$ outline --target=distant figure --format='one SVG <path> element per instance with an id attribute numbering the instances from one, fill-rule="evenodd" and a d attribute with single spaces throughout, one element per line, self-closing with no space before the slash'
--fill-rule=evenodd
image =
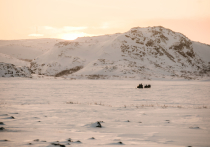
<path id="1" fill-rule="evenodd" d="M 149 85 L 145 85 L 144 88 L 151 88 L 151 87 L 150 83 Z"/>
<path id="2" fill-rule="evenodd" d="M 137 88 L 143 88 L 143 87 L 142 83 L 138 85 Z"/>

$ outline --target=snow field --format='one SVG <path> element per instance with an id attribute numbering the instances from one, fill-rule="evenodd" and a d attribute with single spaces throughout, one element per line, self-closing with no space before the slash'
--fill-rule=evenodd
<path id="1" fill-rule="evenodd" d="M 0 146 L 29 146 L 29 142 L 34 146 L 46 146 L 53 147 L 52 143 L 57 143 L 67 146 L 115 146 L 123 145 L 128 146 L 163 147 L 170 146 L 174 147 L 193 146 L 205 147 L 210 145 L 209 137 L 210 135 L 210 101 L 209 82 L 181 81 L 141 81 L 83 80 L 50 80 L 11 78 L 2 78 L 0 81 L 0 121 L 5 124 L 0 126 L 5 130 L 0 130 Z M 138 89 L 134 88 L 140 83 L 144 84 L 151 84 L 151 89 Z M 101 121 L 102 128 L 95 127 L 97 121 Z M 73 142 L 67 141 L 70 137 Z M 11 115 L 15 118 L 11 120 Z"/>

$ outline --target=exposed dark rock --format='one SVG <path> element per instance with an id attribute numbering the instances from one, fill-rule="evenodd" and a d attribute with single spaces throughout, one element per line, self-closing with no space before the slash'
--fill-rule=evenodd
<path id="1" fill-rule="evenodd" d="M 60 144 L 58 143 L 51 143 L 51 144 L 56 146 L 60 146 Z"/>
<path id="2" fill-rule="evenodd" d="M 0 127 L 0 130 L 5 130 L 5 128 L 4 127 Z"/>
<path id="3" fill-rule="evenodd" d="M 31 69 L 30 71 L 29 67 L 24 66 L 20 67 L 18 67 L 14 65 L 13 64 L 0 62 L 0 70 L 1 72 L 0 77 L 26 77 L 30 78 L 31 76 Z"/>
<path id="4" fill-rule="evenodd" d="M 97 122 L 97 126 L 95 127 L 100 127 L 101 129 L 102 126 L 100 122 Z"/>
<path id="5" fill-rule="evenodd" d="M 117 143 L 122 144 L 123 144 L 121 141 Z"/>
<path id="6" fill-rule="evenodd" d="M 4 125 L 4 123 L 2 122 L 0 122 L 0 125 Z"/>
<path id="7" fill-rule="evenodd" d="M 73 142 L 71 138 L 68 139 L 69 142 Z"/>

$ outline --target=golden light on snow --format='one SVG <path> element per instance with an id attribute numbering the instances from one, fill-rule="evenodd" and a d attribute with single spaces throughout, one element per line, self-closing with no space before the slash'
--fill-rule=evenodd
<path id="1" fill-rule="evenodd" d="M 85 35 L 85 33 L 65 33 L 67 34 L 62 34 L 61 37 L 61 39 L 68 40 L 74 40 L 78 38 L 79 37 L 84 37 Z"/>

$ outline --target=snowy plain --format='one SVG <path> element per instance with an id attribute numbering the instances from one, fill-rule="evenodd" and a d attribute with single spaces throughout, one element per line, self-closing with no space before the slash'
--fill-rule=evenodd
<path id="1" fill-rule="evenodd" d="M 35 79 L 13 78 L 0 78 L 0 122 L 5 123 L 0 126 L 6 128 L 0 131 L 0 146 L 34 146 L 53 147 L 52 143 L 68 146 L 86 146 L 90 147 L 99 146 L 122 146 L 161 147 L 186 147 L 190 146 L 197 147 L 206 147 L 210 146 L 210 81 L 143 81 L 121 80 L 75 80 L 53 79 Z M 136 87 L 139 83 L 152 85 L 151 89 L 137 89 Z M 96 121 L 101 121 L 102 128 L 96 127 Z M 67 140 L 70 138 L 73 142 Z M 12 120 L 11 116 L 15 117 Z"/>

